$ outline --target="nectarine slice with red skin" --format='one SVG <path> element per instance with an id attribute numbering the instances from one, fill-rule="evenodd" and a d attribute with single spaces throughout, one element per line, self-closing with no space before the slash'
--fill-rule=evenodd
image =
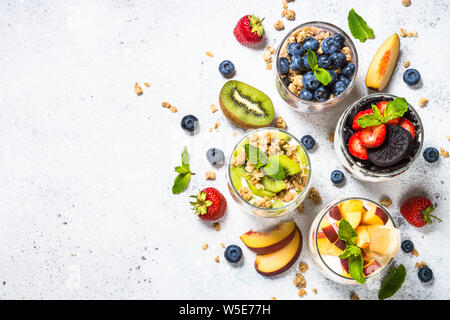
<path id="1" fill-rule="evenodd" d="M 295 234 L 292 240 L 282 249 L 272 253 L 261 255 L 257 255 L 255 262 L 255 268 L 257 272 L 263 275 L 268 276 L 272 276 L 277 275 L 287 270 L 295 263 L 299 256 L 301 252 L 302 246 L 302 238 L 300 230 L 297 227 Z"/>
<path id="2" fill-rule="evenodd" d="M 376 260 L 372 260 L 363 267 L 363 272 L 365 277 L 369 276 L 371 274 L 381 267 L 381 266 Z"/>
<path id="3" fill-rule="evenodd" d="M 337 247 L 342 250 L 345 250 L 346 246 L 345 242 L 343 240 L 339 239 L 333 244 Z"/>
<path id="4" fill-rule="evenodd" d="M 347 200 L 340 202 L 339 207 L 340 211 L 342 214 L 343 215 L 348 212 L 354 212 L 358 211 L 362 212 L 363 208 L 363 203 L 361 200 L 357 199 L 349 199 L 351 200 Z"/>
<path id="5" fill-rule="evenodd" d="M 340 221 L 342 219 L 342 215 L 340 210 L 338 206 L 334 206 L 334 207 L 330 209 L 329 213 L 330 217 L 336 220 Z"/>
<path id="6" fill-rule="evenodd" d="M 295 232 L 297 228 L 294 221 L 290 221 L 286 222 L 283 222 L 271 230 L 265 233 L 261 232 L 255 232 L 251 230 L 245 233 L 240 237 L 244 244 L 251 250 L 257 253 L 261 254 L 265 254 L 274 252 L 279 250 L 286 246 L 292 239 L 295 235 Z"/>
<path id="7" fill-rule="evenodd" d="M 333 256 L 337 257 L 343 253 L 343 249 L 342 249 L 339 247 L 334 243 L 331 243 L 327 249 L 327 255 Z"/>
<path id="8" fill-rule="evenodd" d="M 321 255 L 326 255 L 327 253 L 327 249 L 330 244 L 329 240 L 327 238 L 323 232 L 319 232 L 317 235 L 317 246 L 316 246 L 318 250 Z"/>
<path id="9" fill-rule="evenodd" d="M 378 207 L 373 207 L 364 213 L 361 219 L 361 223 L 365 224 L 366 225 L 384 225 L 388 222 L 389 218 L 387 214 L 381 209 Z"/>
<path id="10" fill-rule="evenodd" d="M 355 211 L 351 212 L 343 212 L 343 216 L 345 220 L 347 220 L 352 227 L 354 229 L 355 229 L 359 226 L 361 219 L 362 215 L 362 211 Z"/>

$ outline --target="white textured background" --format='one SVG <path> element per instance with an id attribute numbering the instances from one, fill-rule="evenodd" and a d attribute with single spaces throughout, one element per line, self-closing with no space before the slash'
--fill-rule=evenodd
<path id="1" fill-rule="evenodd" d="M 272 27 L 282 11 L 281 1 L 205 1 L 127 1 L 123 0 L 97 1 L 4 1 L 0 5 L 0 298 L 133 298 L 270 299 L 299 299 L 293 283 L 296 267 L 277 278 L 264 278 L 253 270 L 254 253 L 244 248 L 245 264 L 235 269 L 224 261 L 220 243 L 241 245 L 239 235 L 251 228 L 258 229 L 280 222 L 250 216 L 240 211 L 227 192 L 223 167 L 214 182 L 205 182 L 204 173 L 211 169 L 204 152 L 213 145 L 228 152 L 239 137 L 232 137 L 232 131 L 243 132 L 228 124 L 219 111 L 212 115 L 208 105 L 217 103 L 218 92 L 225 81 L 216 70 L 222 59 L 231 59 L 237 67 L 236 79 L 244 81 L 266 92 L 273 100 L 277 114 L 284 116 L 290 131 L 298 136 L 311 133 L 319 146 L 311 153 L 314 185 L 322 193 L 323 203 L 316 206 L 307 200 L 304 215 L 291 214 L 306 237 L 312 219 L 325 204 L 341 196 L 365 196 L 377 200 L 388 194 L 394 202 L 391 211 L 397 218 L 403 237 L 412 239 L 420 254 L 419 259 L 399 252 L 398 259 L 408 270 L 406 282 L 394 299 L 449 299 L 449 171 L 450 159 L 441 159 L 432 165 L 419 158 L 411 170 L 398 181 L 376 185 L 358 182 L 347 176 L 347 183 L 341 188 L 334 187 L 329 180 L 330 171 L 340 167 L 328 138 L 344 108 L 355 99 L 367 93 L 363 80 L 369 63 L 378 46 L 401 27 L 419 34 L 418 38 L 402 38 L 400 62 L 386 91 L 406 98 L 416 107 L 419 96 L 430 98 L 430 104 L 419 111 L 425 126 L 425 146 L 450 149 L 448 82 L 449 58 L 448 32 L 450 25 L 448 0 L 417 1 L 406 9 L 399 1 L 325 1 L 315 7 L 316 1 L 295 1 L 288 6 L 297 12 L 295 21 L 285 21 L 286 29 L 280 33 Z M 266 18 L 267 44 L 275 46 L 288 30 L 305 21 L 322 20 L 336 24 L 348 32 L 346 17 L 352 6 L 374 30 L 376 38 L 362 43 L 355 41 L 361 61 L 357 87 L 336 110 L 326 114 L 300 115 L 290 110 L 276 92 L 273 72 L 264 69 L 263 49 L 255 50 L 238 45 L 231 32 L 240 16 L 251 13 Z M 210 185 L 220 188 L 228 199 L 229 208 L 219 233 L 193 215 L 188 207 L 188 195 Z M 438 204 L 436 212 L 445 221 L 420 231 L 403 222 L 398 210 L 401 199 L 413 192 L 425 192 Z M 353 288 L 334 284 L 323 277 L 313 265 L 305 245 L 300 259 L 311 265 L 306 274 L 308 296 L 303 299 L 347 299 Z M 186 144 L 191 154 L 191 169 L 197 173 L 185 194 L 173 196 L 170 190 L 182 149 Z M 421 72 L 424 86 L 415 90 L 408 88 L 401 79 L 404 59 Z M 201 132 L 193 137 L 187 136 L 178 125 L 182 116 L 190 113 L 197 115 L 201 123 Z M 421 261 L 428 263 L 435 275 L 434 283 L 426 285 L 419 282 L 414 264 Z M 377 291 L 358 286 L 355 290 L 362 299 L 375 299 Z M 133 86 L 136 81 L 151 83 L 140 98 L 134 94 Z M 177 106 L 180 112 L 173 114 L 159 105 L 166 100 Z M 216 121 L 222 122 L 218 132 L 209 133 L 208 129 Z M 217 254 L 222 258 L 219 264 L 212 261 Z M 210 243 L 207 252 L 201 249 L 203 243 Z M 214 58 L 206 57 L 204 51 L 212 51 Z"/>

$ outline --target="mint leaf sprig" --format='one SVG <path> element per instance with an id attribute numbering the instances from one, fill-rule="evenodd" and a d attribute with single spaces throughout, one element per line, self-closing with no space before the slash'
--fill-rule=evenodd
<path id="1" fill-rule="evenodd" d="M 395 268 L 395 267 L 391 270 L 389 275 L 386 279 L 382 284 L 380 290 L 378 294 L 378 299 L 383 300 L 392 296 L 398 291 L 403 284 L 406 277 L 406 267 L 402 264 Z"/>
<path id="2" fill-rule="evenodd" d="M 363 128 L 374 126 L 386 123 L 392 120 L 403 116 L 408 109 L 408 103 L 405 98 L 396 98 L 393 100 L 388 102 L 383 116 L 376 105 L 372 104 L 373 114 L 367 114 L 356 120 L 359 125 Z"/>
<path id="3" fill-rule="evenodd" d="M 356 13 L 354 9 L 351 9 L 349 12 L 347 20 L 348 20 L 348 25 L 351 32 L 354 38 L 358 39 L 362 42 L 366 42 L 366 39 L 370 39 L 374 38 L 374 32 L 372 28 L 368 26 L 365 20 L 360 16 Z"/>
<path id="4" fill-rule="evenodd" d="M 191 176 L 196 174 L 190 171 L 189 160 L 189 155 L 186 147 L 185 147 L 182 153 L 181 158 L 182 165 L 180 166 L 176 166 L 174 170 L 178 173 L 177 177 L 175 178 L 174 183 L 172 189 L 172 193 L 174 194 L 178 194 L 184 191 L 189 183 Z"/>
<path id="5" fill-rule="evenodd" d="M 338 257 L 341 259 L 347 259 L 349 267 L 349 273 L 352 278 L 356 281 L 362 284 L 366 282 L 363 271 L 363 265 L 364 263 L 361 250 L 355 243 L 355 239 L 357 238 L 358 234 L 353 228 L 347 220 L 341 219 L 339 223 L 338 237 L 346 243 L 346 247 L 342 254 Z"/>
<path id="6" fill-rule="evenodd" d="M 332 80 L 331 76 L 327 70 L 319 67 L 317 63 L 317 57 L 315 53 L 310 48 L 307 53 L 308 64 L 313 71 L 318 81 L 324 85 L 328 85 Z"/>

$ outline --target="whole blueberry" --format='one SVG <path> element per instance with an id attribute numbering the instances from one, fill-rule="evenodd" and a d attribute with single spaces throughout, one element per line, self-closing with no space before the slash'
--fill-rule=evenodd
<path id="1" fill-rule="evenodd" d="M 289 66 L 291 70 L 296 71 L 300 71 L 303 66 L 302 57 L 299 55 L 293 55 L 291 58 L 291 62 Z"/>
<path id="2" fill-rule="evenodd" d="M 315 145 L 315 141 L 313 137 L 309 135 L 306 135 L 301 138 L 301 142 L 307 150 L 311 150 Z"/>
<path id="3" fill-rule="evenodd" d="M 319 48 L 319 43 L 317 39 L 313 37 L 308 37 L 304 40 L 303 45 L 303 49 L 305 53 L 310 49 L 314 51 L 317 51 Z"/>
<path id="4" fill-rule="evenodd" d="M 224 254 L 225 259 L 229 262 L 232 263 L 237 263 L 241 260 L 243 253 L 242 255 L 242 251 L 240 247 L 236 245 L 230 245 L 226 247 Z"/>
<path id="5" fill-rule="evenodd" d="M 225 60 L 221 62 L 219 66 L 219 72 L 225 77 L 231 77 L 234 73 L 235 72 L 235 68 L 234 64 L 230 61 L 229 60 Z"/>
<path id="6" fill-rule="evenodd" d="M 331 90 L 333 95 L 338 96 L 344 92 L 346 88 L 347 87 L 343 81 L 338 81 L 332 85 L 332 89 Z"/>
<path id="7" fill-rule="evenodd" d="M 325 69 L 331 66 L 331 61 L 329 56 L 325 55 L 322 55 L 318 57 L 317 62 L 318 66 Z"/>
<path id="8" fill-rule="evenodd" d="M 410 240 L 404 240 L 401 244 L 401 249 L 406 253 L 411 253 L 413 250 L 414 249 L 414 245 L 412 241 Z"/>
<path id="9" fill-rule="evenodd" d="M 290 64 L 288 59 L 284 57 L 280 57 L 278 61 L 278 69 L 281 75 L 282 74 L 287 74 L 289 71 L 289 64 Z"/>
<path id="10" fill-rule="evenodd" d="M 419 279 L 423 282 L 427 282 L 431 281 L 433 277 L 433 273 L 431 269 L 429 267 L 425 266 L 424 266 L 419 269 L 418 274 Z"/>
<path id="11" fill-rule="evenodd" d="M 304 100 L 311 101 L 313 100 L 313 93 L 305 88 L 303 88 L 300 93 L 300 98 Z"/>
<path id="12" fill-rule="evenodd" d="M 424 150 L 423 155 L 424 158 L 427 162 L 432 163 L 436 162 L 439 158 L 439 152 L 436 148 L 432 147 L 429 147 Z"/>
<path id="13" fill-rule="evenodd" d="M 408 69 L 404 72 L 403 77 L 404 82 L 408 84 L 409 85 L 414 85 L 418 83 L 420 81 L 421 77 L 419 72 L 415 69 Z"/>
<path id="14" fill-rule="evenodd" d="M 338 51 L 339 51 L 340 47 L 339 43 L 334 40 L 330 37 L 325 39 L 324 39 L 321 44 L 322 49 L 324 53 L 330 55 Z"/>
<path id="15" fill-rule="evenodd" d="M 310 71 L 303 75 L 302 82 L 304 87 L 309 90 L 314 90 L 318 88 L 320 84 L 315 75 L 314 72 Z"/>
<path id="16" fill-rule="evenodd" d="M 328 83 L 328 87 L 329 86 L 333 85 L 337 80 L 338 82 L 338 77 L 337 73 L 333 70 L 327 70 L 331 77 L 331 81 Z"/>
<path id="17" fill-rule="evenodd" d="M 341 76 L 340 74 L 338 80 L 344 82 L 344 83 L 347 87 L 349 85 L 351 81 L 348 78 L 341 74 Z"/>
<path id="18" fill-rule="evenodd" d="M 334 68 L 340 68 L 344 66 L 346 62 L 346 55 L 340 52 L 336 52 L 330 55 L 331 64 L 332 64 Z"/>
<path id="19" fill-rule="evenodd" d="M 339 184 L 343 182 L 344 180 L 344 175 L 342 171 L 338 170 L 335 170 L 331 172 L 331 176 L 330 177 L 333 184 Z"/>
<path id="20" fill-rule="evenodd" d="M 330 95 L 330 93 L 328 89 L 324 86 L 320 86 L 320 87 L 316 89 L 314 93 L 314 97 L 317 101 L 322 102 L 324 102 L 329 99 Z"/>
<path id="21" fill-rule="evenodd" d="M 293 42 L 294 43 L 290 43 L 287 48 L 287 52 L 289 56 L 301 56 L 303 53 L 303 49 L 301 45 L 297 43 Z"/>
<path id="22" fill-rule="evenodd" d="M 348 63 L 345 67 L 342 68 L 341 73 L 344 76 L 350 78 L 354 73 L 356 69 L 356 68 L 355 64 L 352 63 Z"/>
<path id="23" fill-rule="evenodd" d="M 222 150 L 217 148 L 211 148 L 207 150 L 206 155 L 207 160 L 213 165 L 223 165 L 224 163 L 224 154 Z"/>
<path id="24" fill-rule="evenodd" d="M 307 55 L 306 53 L 303 57 L 303 64 L 306 69 L 311 70 L 311 68 L 309 64 L 308 57 L 307 59 Z M 314 53 L 316 56 L 317 57 L 316 53 L 314 51 Z"/>
<path id="25" fill-rule="evenodd" d="M 344 46 L 345 40 L 344 36 L 342 34 L 338 33 L 337 33 L 333 35 L 332 38 L 335 41 L 339 44 L 341 48 Z"/>
<path id="26" fill-rule="evenodd" d="M 196 132 L 198 127 L 198 122 L 199 124 L 198 118 L 193 115 L 187 115 L 183 117 L 181 121 L 181 126 L 187 133 L 192 134 Z"/>

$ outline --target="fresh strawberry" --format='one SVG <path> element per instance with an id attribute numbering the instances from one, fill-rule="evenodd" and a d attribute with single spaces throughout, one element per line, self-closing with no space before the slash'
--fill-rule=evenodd
<path id="1" fill-rule="evenodd" d="M 388 101 L 382 101 L 377 104 L 377 107 L 382 115 L 384 116 L 384 114 L 386 107 L 388 103 Z M 387 125 L 397 125 L 399 123 L 400 119 L 401 118 L 396 118 L 387 122 Z"/>
<path id="2" fill-rule="evenodd" d="M 349 152 L 354 156 L 362 160 L 366 160 L 368 159 L 368 155 L 367 150 L 362 143 L 361 135 L 361 131 L 359 131 L 351 136 L 351 137 L 348 144 Z"/>
<path id="3" fill-rule="evenodd" d="M 431 216 L 432 217 L 441 221 L 442 220 L 430 214 L 434 209 L 432 202 L 427 198 L 423 196 L 414 196 L 407 199 L 402 205 L 400 209 L 400 212 L 407 222 L 416 227 L 422 227 L 426 224 L 432 224 Z"/>
<path id="4" fill-rule="evenodd" d="M 413 140 L 415 136 L 415 128 L 413 124 L 408 119 L 401 117 L 403 118 L 400 118 L 398 125 L 409 131 L 411 133 Z"/>
<path id="5" fill-rule="evenodd" d="M 383 123 L 379 125 L 373 126 L 365 128 L 360 131 L 359 132 L 361 141 L 364 147 L 370 148 L 374 148 L 382 145 L 386 138 L 386 127 Z"/>
<path id="6" fill-rule="evenodd" d="M 224 196 L 215 188 L 209 187 L 199 192 L 199 194 L 191 196 L 197 200 L 194 202 L 190 202 L 195 212 L 201 219 L 206 220 L 217 220 L 224 216 L 227 206 L 227 202 Z"/>
<path id="7" fill-rule="evenodd" d="M 367 109 L 362 111 L 361 111 L 356 114 L 353 119 L 353 123 L 352 126 L 353 130 L 358 131 L 362 129 L 362 128 L 357 121 L 357 120 L 363 116 L 370 114 L 373 114 L 373 110 L 371 109 Z"/>
<path id="8" fill-rule="evenodd" d="M 259 19 L 259 18 L 253 15 L 246 15 L 240 19 L 235 27 L 233 32 L 236 38 L 241 44 L 246 45 L 251 45 L 259 43 L 263 38 L 264 32 L 264 28 L 262 24 L 263 19 Z"/>

